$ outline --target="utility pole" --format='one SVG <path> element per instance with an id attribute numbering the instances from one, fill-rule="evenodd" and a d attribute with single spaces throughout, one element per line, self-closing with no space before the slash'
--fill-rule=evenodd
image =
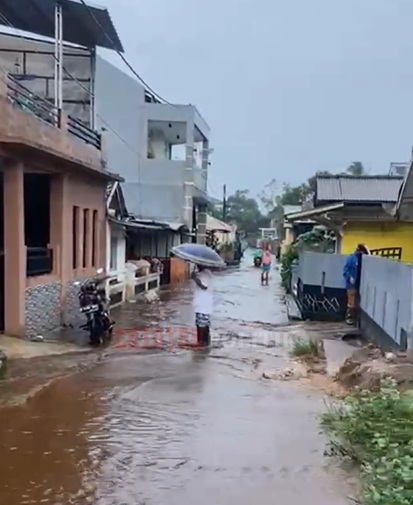
<path id="1" fill-rule="evenodd" d="M 223 188 L 223 200 L 222 217 L 222 218 L 225 223 L 227 207 L 226 196 L 226 186 L 224 183 Z"/>

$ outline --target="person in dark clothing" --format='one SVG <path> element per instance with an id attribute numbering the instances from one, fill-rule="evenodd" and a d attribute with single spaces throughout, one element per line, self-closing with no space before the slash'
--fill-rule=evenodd
<path id="1" fill-rule="evenodd" d="M 347 259 L 343 271 L 343 276 L 346 282 L 347 298 L 347 303 L 346 324 L 353 325 L 356 321 L 356 317 L 360 284 L 360 276 L 361 256 L 365 254 L 370 254 L 369 250 L 365 244 L 358 244 L 356 250 Z"/>

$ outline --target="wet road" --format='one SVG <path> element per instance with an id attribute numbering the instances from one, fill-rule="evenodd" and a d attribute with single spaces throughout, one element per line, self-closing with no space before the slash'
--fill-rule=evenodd
<path id="1" fill-rule="evenodd" d="M 217 307 L 213 325 L 213 348 L 208 351 L 190 351 L 172 346 L 166 350 L 141 350 L 134 347 L 111 349 L 108 358 L 92 369 L 55 382 L 22 407 L 3 409 L 0 413 L 0 502 L 9 505 L 26 504 L 167 505 L 240 505 L 284 503 L 314 505 L 347 505 L 346 491 L 337 470 L 327 472 L 323 456 L 324 442 L 320 436 L 316 417 L 323 409 L 323 396 L 295 382 L 264 381 L 262 371 L 285 367 L 290 331 L 277 275 L 273 272 L 270 287 L 260 287 L 258 270 L 245 265 L 241 269 L 217 275 L 213 283 L 217 296 Z M 149 327 L 192 326 L 191 290 L 185 286 L 172 293 L 166 293 L 164 302 L 152 306 L 128 305 L 117 315 L 120 326 L 131 329 Z"/>

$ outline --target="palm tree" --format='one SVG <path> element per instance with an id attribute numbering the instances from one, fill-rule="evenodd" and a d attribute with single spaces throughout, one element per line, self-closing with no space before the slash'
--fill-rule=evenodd
<path id="1" fill-rule="evenodd" d="M 361 177 L 359 176 L 366 175 L 366 171 L 361 161 L 357 161 L 355 162 L 354 162 L 347 168 L 346 173 L 350 174 L 351 175 Z"/>

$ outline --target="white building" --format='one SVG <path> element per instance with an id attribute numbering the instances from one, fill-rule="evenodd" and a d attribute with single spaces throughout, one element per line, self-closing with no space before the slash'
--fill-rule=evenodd
<path id="1" fill-rule="evenodd" d="M 147 92 L 142 84 L 102 58 L 92 49 L 63 44 L 63 110 L 82 124 L 98 129 L 105 129 L 105 150 L 108 170 L 121 175 L 125 180 L 123 187 L 125 199 L 130 214 L 136 218 L 185 225 L 196 234 L 198 242 L 205 241 L 206 207 L 209 202 L 207 187 L 209 160 L 209 127 L 195 106 L 160 103 Z M 55 62 L 54 42 L 42 41 L 32 37 L 24 37 L 8 34 L 0 34 L 0 65 L 19 79 L 27 89 L 35 93 L 40 97 L 53 102 Z M 101 46 L 120 51 L 124 49 L 113 27 L 110 36 L 102 35 Z"/>

